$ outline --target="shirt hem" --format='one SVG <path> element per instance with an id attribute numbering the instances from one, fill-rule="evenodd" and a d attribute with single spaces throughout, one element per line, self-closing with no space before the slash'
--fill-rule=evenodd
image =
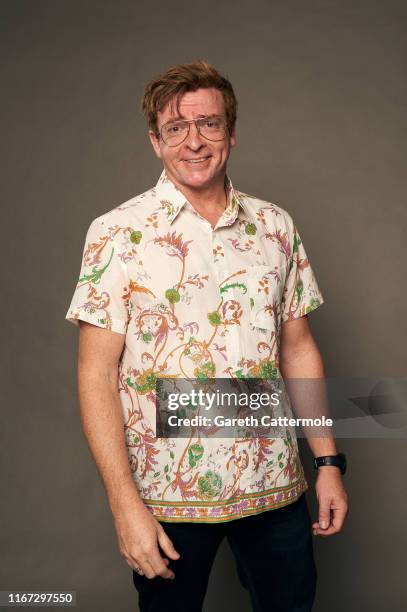
<path id="1" fill-rule="evenodd" d="M 108 317 L 104 317 L 97 313 L 90 313 L 80 309 L 71 310 L 66 314 L 65 319 L 69 322 L 77 326 L 79 325 L 79 320 L 89 323 L 98 327 L 104 328 L 122 335 L 126 335 L 126 322 Z"/>
<path id="2" fill-rule="evenodd" d="M 241 496 L 238 502 L 234 499 L 220 505 L 215 502 L 205 507 L 196 504 L 177 502 L 163 502 L 141 498 L 144 503 L 157 520 L 161 522 L 215 523 L 225 522 L 260 513 L 294 503 L 309 487 L 304 477 L 292 484 L 260 492 L 254 497 L 249 494 Z"/>

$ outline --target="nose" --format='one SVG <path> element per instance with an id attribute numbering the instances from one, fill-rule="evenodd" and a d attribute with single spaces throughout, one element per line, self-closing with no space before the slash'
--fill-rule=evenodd
<path id="1" fill-rule="evenodd" d="M 190 149 L 194 151 L 198 151 L 201 147 L 205 146 L 205 140 L 201 135 L 195 123 L 190 123 L 189 133 L 185 142 L 185 143 Z"/>

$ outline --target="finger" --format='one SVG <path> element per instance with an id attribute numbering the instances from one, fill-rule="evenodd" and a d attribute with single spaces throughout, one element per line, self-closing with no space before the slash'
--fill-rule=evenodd
<path id="1" fill-rule="evenodd" d="M 322 529 L 318 527 L 314 529 L 313 530 L 313 534 L 316 535 L 329 536 L 338 533 L 338 530 L 332 525 L 325 529 Z"/>
<path id="2" fill-rule="evenodd" d="M 314 532 L 314 536 L 318 536 L 329 537 L 337 534 L 338 532 L 332 527 L 329 528 L 325 530 L 318 530 Z"/>
<path id="3" fill-rule="evenodd" d="M 132 557 L 126 558 L 126 560 L 132 569 L 140 575 L 143 575 L 150 579 L 155 577 L 156 575 L 147 558 L 138 557 L 130 556 Z M 142 574 L 141 573 L 137 570 L 142 570 Z"/>
<path id="4" fill-rule="evenodd" d="M 152 579 L 156 577 L 156 573 L 149 560 L 145 559 L 138 563 L 137 564 L 142 570 L 144 574 L 148 579 Z"/>
<path id="5" fill-rule="evenodd" d="M 330 509 L 331 501 L 329 497 L 326 497 L 319 500 L 319 506 L 318 521 L 320 529 L 326 529 L 329 527 L 331 520 Z"/>
<path id="6" fill-rule="evenodd" d="M 346 509 L 341 507 L 339 508 L 333 509 L 333 513 L 332 522 L 333 525 L 339 532 L 342 528 L 345 520 L 346 514 Z"/>
<path id="7" fill-rule="evenodd" d="M 169 562 L 170 562 L 167 558 L 163 558 L 164 563 L 168 566 Z M 131 564 L 126 560 L 129 564 L 131 567 Z"/>
<path id="8" fill-rule="evenodd" d="M 139 560 L 134 557 L 124 557 L 127 563 L 131 569 L 140 575 L 146 576 L 147 578 L 151 578 L 155 576 L 155 574 L 152 570 L 151 566 L 145 562 Z M 142 574 L 139 573 L 141 569 Z"/>
<path id="9" fill-rule="evenodd" d="M 131 559 L 124 556 L 124 558 L 129 567 L 134 571 L 136 571 L 135 568 L 136 565 L 138 565 L 135 561 L 131 560 Z"/>
<path id="10" fill-rule="evenodd" d="M 166 533 L 163 527 L 158 533 L 158 541 L 160 546 L 164 553 L 170 557 L 171 559 L 176 560 L 181 556 L 176 550 L 171 540 Z"/>
<path id="11" fill-rule="evenodd" d="M 174 572 L 164 563 L 164 559 L 161 556 L 157 548 L 153 553 L 149 556 L 148 561 L 154 570 L 156 574 L 165 578 L 174 578 L 175 576 Z"/>

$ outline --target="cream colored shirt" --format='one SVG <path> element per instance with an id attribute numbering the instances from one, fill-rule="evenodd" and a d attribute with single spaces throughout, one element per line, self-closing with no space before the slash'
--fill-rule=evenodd
<path id="1" fill-rule="evenodd" d="M 118 382 L 130 468 L 142 500 L 158 520 L 176 522 L 222 522 L 279 507 L 295 501 L 308 487 L 299 457 L 296 437 L 288 435 L 284 438 L 155 438 L 155 383 L 157 378 L 233 378 L 256 377 L 270 379 L 279 378 L 279 349 L 281 324 L 309 313 L 324 302 L 298 232 L 289 213 L 278 206 L 238 191 L 226 176 L 227 206 L 214 228 L 191 205 L 163 171 L 156 186 L 95 219 L 87 232 L 79 279 L 66 318 L 75 323 L 79 319 L 126 336 L 118 373 Z"/>

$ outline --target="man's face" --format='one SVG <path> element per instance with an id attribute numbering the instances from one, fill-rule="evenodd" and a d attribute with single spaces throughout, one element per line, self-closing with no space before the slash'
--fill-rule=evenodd
<path id="1" fill-rule="evenodd" d="M 219 141 L 209 141 L 199 133 L 195 124 L 191 122 L 188 136 L 179 146 L 169 147 L 150 130 L 149 135 L 157 157 L 162 160 L 168 176 L 175 184 L 197 190 L 213 186 L 223 179 L 226 171 L 226 166 L 230 151 L 236 142 L 235 135 L 227 133 L 224 139 Z M 180 101 L 178 117 L 174 102 L 172 106 L 169 101 L 162 111 L 157 114 L 158 131 L 168 121 L 183 119 L 196 119 L 207 116 L 218 115 L 225 116 L 224 102 L 221 92 L 211 87 L 185 93 Z"/>

